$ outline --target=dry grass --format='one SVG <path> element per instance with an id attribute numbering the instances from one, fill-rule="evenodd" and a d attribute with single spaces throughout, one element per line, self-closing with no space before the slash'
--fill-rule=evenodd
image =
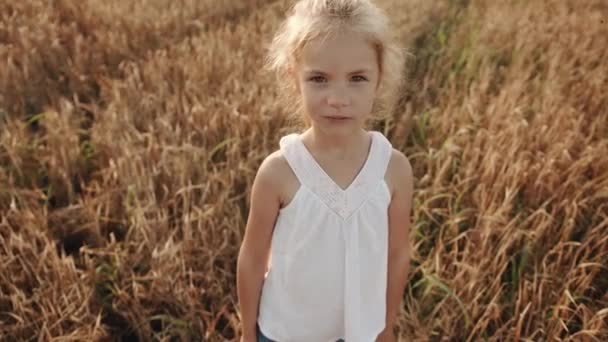
<path id="1" fill-rule="evenodd" d="M 277 147 L 278 137 L 291 131 L 270 77 L 261 73 L 263 50 L 287 7 L 286 1 L 103 1 L 31 1 L 0 2 L 0 325 L 0 336 L 6 340 L 172 340 L 234 340 L 239 328 L 235 286 L 235 262 L 246 219 L 251 182 L 262 159 Z M 376 127 L 411 158 L 416 178 L 413 237 L 416 250 L 399 326 L 403 340 L 608 340 L 608 40 L 608 4 L 605 0 L 463 1 L 378 1 L 393 14 L 405 47 L 416 56 L 408 62 L 407 86 L 393 118 Z"/>

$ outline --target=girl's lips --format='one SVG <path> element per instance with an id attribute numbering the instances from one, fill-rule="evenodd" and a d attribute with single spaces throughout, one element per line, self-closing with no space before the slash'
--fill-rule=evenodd
<path id="1" fill-rule="evenodd" d="M 351 118 L 347 117 L 331 117 L 327 116 L 329 117 L 324 117 L 330 122 L 328 123 L 337 124 L 345 124 L 349 122 L 350 122 Z"/>

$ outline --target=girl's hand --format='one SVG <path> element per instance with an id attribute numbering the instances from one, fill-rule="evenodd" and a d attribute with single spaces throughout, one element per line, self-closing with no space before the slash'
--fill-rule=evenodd
<path id="1" fill-rule="evenodd" d="M 256 339 L 254 338 L 250 338 L 243 336 L 241 336 L 240 341 L 241 342 L 256 342 Z"/>
<path id="2" fill-rule="evenodd" d="M 392 327 L 386 327 L 377 337 L 376 342 L 396 342 L 396 338 L 393 330 Z"/>
<path id="3" fill-rule="evenodd" d="M 257 334 L 256 332 L 252 332 L 250 333 L 249 331 L 245 333 L 242 333 L 239 341 L 242 342 L 257 342 Z"/>

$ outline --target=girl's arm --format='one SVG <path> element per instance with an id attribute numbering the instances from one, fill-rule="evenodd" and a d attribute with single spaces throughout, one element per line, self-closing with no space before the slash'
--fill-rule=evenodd
<path id="1" fill-rule="evenodd" d="M 241 312 L 242 332 L 243 341 L 256 341 L 256 325 L 258 314 L 259 302 L 266 269 L 268 263 L 272 233 L 280 205 L 278 186 L 277 168 L 278 159 L 276 155 L 270 155 L 262 163 L 253 182 L 250 201 L 250 209 L 244 236 L 237 260 L 237 293 Z"/>
<path id="2" fill-rule="evenodd" d="M 408 276 L 411 251 L 411 244 L 409 240 L 409 234 L 411 222 L 410 217 L 410 213 L 412 205 L 413 187 L 413 174 L 411 166 L 407 158 L 402 153 L 395 150 L 393 154 L 395 157 L 395 163 L 391 173 L 393 175 L 391 179 L 394 186 L 394 190 L 388 211 L 389 219 L 388 275 L 387 292 L 386 334 L 392 334 L 397 318 Z"/>

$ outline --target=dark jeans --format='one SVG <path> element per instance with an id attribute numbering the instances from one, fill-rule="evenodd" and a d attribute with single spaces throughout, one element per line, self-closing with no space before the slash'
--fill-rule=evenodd
<path id="1" fill-rule="evenodd" d="M 257 342 L 277 342 L 270 339 L 263 335 L 260 329 L 259 325 L 256 325 L 257 331 Z M 340 339 L 335 342 L 344 342 L 344 340 L 342 339 Z"/>

